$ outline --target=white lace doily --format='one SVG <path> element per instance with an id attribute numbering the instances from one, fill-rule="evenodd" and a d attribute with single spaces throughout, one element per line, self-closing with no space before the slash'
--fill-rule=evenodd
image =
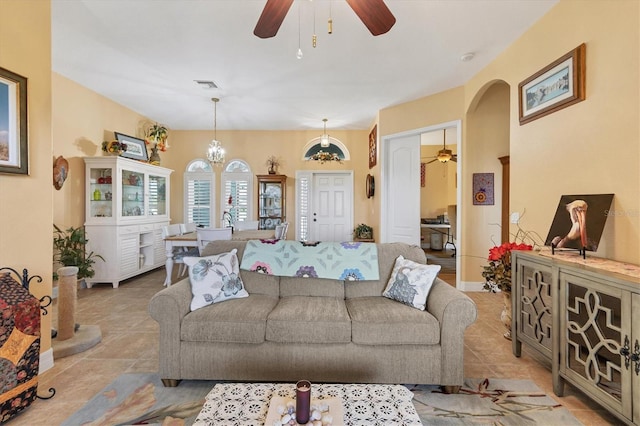
<path id="1" fill-rule="evenodd" d="M 344 411 L 344 423 L 334 420 L 334 426 L 343 424 L 350 426 L 413 426 L 422 424 L 412 403 L 413 393 L 401 385 L 353 384 L 312 384 L 312 399 L 338 398 L 342 400 Z M 250 426 L 263 425 L 267 415 L 270 400 L 273 395 L 289 398 L 295 397 L 295 384 L 255 383 L 225 383 L 216 385 L 206 397 L 206 401 L 194 424 L 200 426 Z"/>

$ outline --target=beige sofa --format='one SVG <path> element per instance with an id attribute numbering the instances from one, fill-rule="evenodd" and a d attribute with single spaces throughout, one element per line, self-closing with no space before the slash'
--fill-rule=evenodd
<path id="1" fill-rule="evenodd" d="M 396 259 L 400 255 L 417 262 L 426 263 L 425 253 L 418 247 L 400 243 L 377 244 L 380 280 L 374 281 L 344 281 L 309 278 L 279 277 L 241 270 L 241 277 L 250 297 L 224 301 L 190 312 L 191 291 L 188 277 L 158 293 L 150 300 L 149 313 L 159 324 L 159 372 L 166 386 L 176 386 L 181 379 L 204 379 L 250 381 L 293 381 L 304 379 L 319 382 L 433 384 L 444 385 L 446 391 L 457 392 L 464 379 L 463 356 L 464 330 L 476 320 L 477 312 L 474 302 L 467 296 L 438 278 L 430 291 L 425 312 L 382 296 Z M 236 249 L 241 260 L 246 242 L 216 241 L 206 247 L 203 255 L 223 253 Z"/>

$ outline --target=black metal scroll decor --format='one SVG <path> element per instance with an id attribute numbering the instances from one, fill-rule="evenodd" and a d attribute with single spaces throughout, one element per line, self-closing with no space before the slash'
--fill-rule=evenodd
<path id="1" fill-rule="evenodd" d="M 0 272 L 5 271 L 9 271 L 13 273 L 20 281 L 23 287 L 28 291 L 31 281 L 35 279 L 37 283 L 41 283 L 43 280 L 40 275 L 34 275 L 30 277 L 28 271 L 25 267 L 21 274 L 13 268 L 7 267 L 1 267 Z M 40 304 L 40 308 L 45 316 L 49 314 L 47 309 L 52 303 L 52 296 L 46 295 L 39 299 Z M 55 388 L 48 388 L 49 395 L 45 396 L 36 395 L 37 398 L 45 400 L 53 398 L 55 396 L 56 392 Z"/>

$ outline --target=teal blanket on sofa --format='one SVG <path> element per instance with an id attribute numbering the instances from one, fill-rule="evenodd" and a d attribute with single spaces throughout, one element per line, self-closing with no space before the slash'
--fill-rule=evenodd
<path id="1" fill-rule="evenodd" d="M 249 240 L 246 245 L 240 267 L 241 269 L 273 275 L 297 277 L 307 277 L 357 281 L 358 280 L 379 280 L 377 247 L 375 243 L 349 242 L 306 242 L 283 240 Z"/>

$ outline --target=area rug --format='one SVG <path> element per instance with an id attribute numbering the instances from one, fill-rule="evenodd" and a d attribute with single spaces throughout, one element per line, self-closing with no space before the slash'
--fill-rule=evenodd
<path id="1" fill-rule="evenodd" d="M 435 251 L 425 250 L 425 254 L 427 258 L 427 263 L 440 265 L 442 268 L 440 272 L 442 274 L 456 274 L 456 258 L 451 255 L 453 253 L 450 251 Z"/>
<path id="2" fill-rule="evenodd" d="M 405 385 L 414 395 L 413 402 L 423 425 L 468 425 L 489 424 L 512 425 L 582 425 L 566 408 L 540 390 L 533 382 L 526 380 L 488 379 L 467 379 L 459 394 L 442 394 L 438 386 L 414 385 Z M 146 424 L 173 426 L 193 424 L 204 403 L 205 396 L 219 382 L 183 380 L 178 387 L 164 388 L 160 379 L 156 374 L 123 374 L 102 390 L 61 425 L 66 426 L 104 426 Z"/>

